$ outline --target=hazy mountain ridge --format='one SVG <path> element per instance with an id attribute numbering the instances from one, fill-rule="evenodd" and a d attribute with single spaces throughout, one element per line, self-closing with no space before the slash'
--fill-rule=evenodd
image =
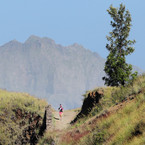
<path id="1" fill-rule="evenodd" d="M 84 47 L 76 43 L 72 45 L 68 46 L 63 46 L 56 44 L 54 40 L 45 37 L 41 38 L 36 36 L 30 36 L 23 44 L 15 40 L 11 41 L 8 43 L 0 47 L 0 88 L 4 88 L 12 91 L 16 91 L 27 92 L 33 95 L 40 97 L 45 98 L 56 108 L 61 102 L 63 104 L 65 109 L 77 107 L 81 105 L 82 95 L 86 90 L 92 89 L 97 86 L 103 86 L 104 82 L 103 83 L 102 78 L 105 74 L 103 70 L 104 68 L 105 59 L 101 58 L 98 54 L 85 49 Z"/>

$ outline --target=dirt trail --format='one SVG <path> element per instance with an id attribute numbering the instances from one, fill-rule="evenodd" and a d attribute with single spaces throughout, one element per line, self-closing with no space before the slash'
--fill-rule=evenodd
<path id="1" fill-rule="evenodd" d="M 70 124 L 69 124 L 75 117 L 78 112 L 74 110 L 67 110 L 63 112 L 63 116 L 61 121 L 59 118 L 59 113 L 57 111 L 53 112 L 54 116 L 55 124 L 55 129 L 57 129 L 62 130 L 67 128 Z"/>

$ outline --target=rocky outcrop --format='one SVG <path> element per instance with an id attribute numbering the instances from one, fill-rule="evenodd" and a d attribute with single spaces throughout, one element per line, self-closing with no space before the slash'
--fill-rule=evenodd
<path id="1" fill-rule="evenodd" d="M 70 123 L 72 124 L 75 123 L 78 119 L 84 116 L 87 116 L 91 111 L 96 104 L 100 102 L 99 101 L 103 95 L 104 94 L 103 89 L 98 89 L 100 90 L 93 91 L 88 93 L 88 94 L 84 99 L 84 100 L 81 110 L 74 120 Z"/>
<path id="2" fill-rule="evenodd" d="M 21 109 L 18 109 L 14 110 L 16 116 L 15 121 L 18 122 L 19 126 L 22 130 L 22 131 L 18 136 L 15 142 L 16 145 L 24 144 L 28 144 L 35 145 L 37 143 L 39 136 L 37 132 L 39 131 L 42 124 L 42 117 L 36 113 L 26 112 L 25 112 Z"/>
<path id="3" fill-rule="evenodd" d="M 51 105 L 48 105 L 45 109 L 45 111 L 43 119 L 43 123 L 40 129 L 39 135 L 42 136 L 43 136 L 43 135 L 46 130 L 49 131 L 47 130 L 52 130 L 54 126 L 53 125 L 53 120 L 52 109 Z"/>
<path id="4" fill-rule="evenodd" d="M 22 145 L 28 144 L 35 145 L 37 143 L 40 136 L 44 136 L 43 135 L 46 130 L 52 130 L 53 128 L 53 122 L 52 109 L 51 105 L 48 105 L 45 109 L 44 117 L 43 118 L 43 123 L 42 121 L 42 117 L 36 113 L 24 112 L 20 109 L 13 110 L 15 113 L 15 117 L 16 115 L 15 121 L 19 122 L 20 129 L 21 128 L 23 128 L 22 132 L 17 138 L 15 142 L 16 145 L 24 144 Z M 28 124 L 26 123 L 27 121 L 28 123 Z"/>
<path id="5" fill-rule="evenodd" d="M 52 118 L 53 120 L 52 115 L 52 109 L 50 104 L 49 106 L 47 106 L 45 110 L 46 112 L 46 130 L 51 130 L 53 127 L 53 122 Z"/>

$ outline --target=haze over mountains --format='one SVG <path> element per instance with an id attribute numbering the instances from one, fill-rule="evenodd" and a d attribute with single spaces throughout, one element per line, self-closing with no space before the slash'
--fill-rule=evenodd
<path id="1" fill-rule="evenodd" d="M 23 44 L 15 40 L 11 41 L 8 43 L 0 47 L 0 88 L 5 89 L 12 91 L 27 92 L 38 97 L 42 98 L 46 98 L 50 104 L 52 104 L 54 108 L 58 107 L 60 103 L 63 104 L 65 110 L 66 109 L 80 107 L 82 103 L 82 94 L 87 90 L 92 89 L 98 86 L 103 86 L 104 82 L 103 83 L 102 78 L 105 74 L 103 70 L 104 68 L 105 59 L 101 58 L 98 54 L 84 48 L 81 45 L 75 44 L 65 47 L 57 44 L 52 40 L 48 38 L 42 38 L 35 36 L 30 36 Z M 142 73 L 142 70 L 135 68 L 135 69 Z"/>

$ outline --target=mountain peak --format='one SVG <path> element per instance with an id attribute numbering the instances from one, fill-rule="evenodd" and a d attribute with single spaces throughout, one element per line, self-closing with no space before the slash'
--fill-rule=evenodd
<path id="1" fill-rule="evenodd" d="M 3 47 L 14 47 L 22 45 L 23 44 L 15 39 L 13 40 L 12 40 L 9 42 L 3 45 Z"/>
<path id="2" fill-rule="evenodd" d="M 54 45 L 55 44 L 56 45 L 55 41 L 52 39 L 47 37 L 43 37 L 42 40 L 44 42 Z"/>
<path id="3" fill-rule="evenodd" d="M 80 48 L 84 47 L 83 46 L 77 43 L 74 43 L 72 46 L 76 48 L 76 47 Z"/>
<path id="4" fill-rule="evenodd" d="M 23 44 L 15 39 L 14 39 L 7 43 L 7 44 L 11 43 L 16 44 Z"/>
<path id="5" fill-rule="evenodd" d="M 32 35 L 24 42 L 27 43 L 34 43 L 32 42 L 36 43 L 34 42 L 41 42 L 39 43 L 43 42 L 41 43 L 47 43 L 53 45 L 55 44 L 55 41 L 47 37 L 41 37 L 43 38 L 33 35 Z"/>
<path id="6" fill-rule="evenodd" d="M 41 38 L 37 36 L 33 35 L 32 35 L 24 42 L 27 43 L 32 41 L 36 42 L 34 41 L 37 41 L 41 40 Z"/>

